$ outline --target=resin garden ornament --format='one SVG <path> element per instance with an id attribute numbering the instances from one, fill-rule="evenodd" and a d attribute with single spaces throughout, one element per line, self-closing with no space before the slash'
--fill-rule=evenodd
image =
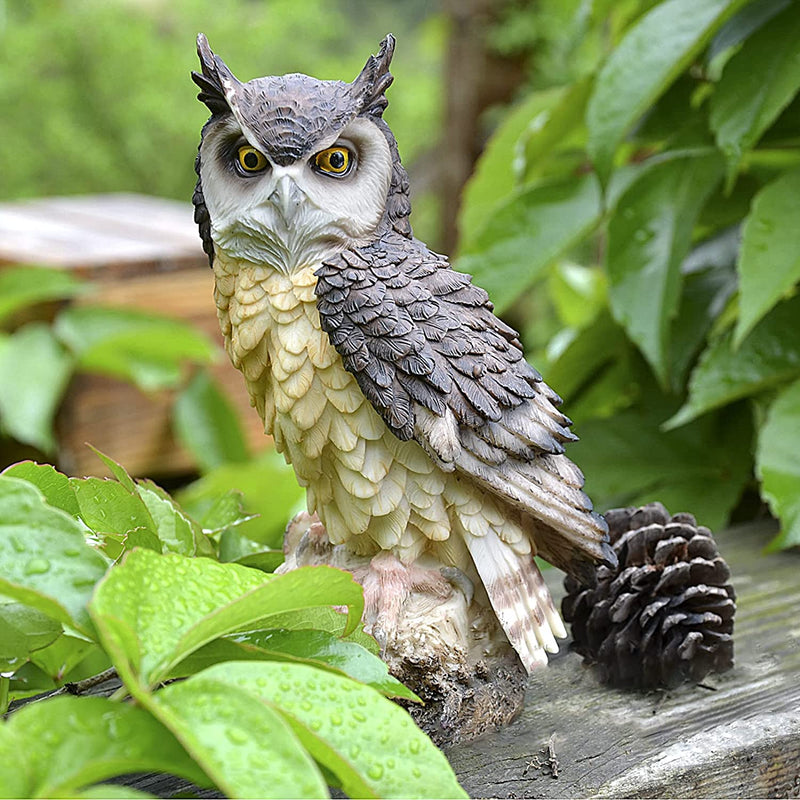
<path id="1" fill-rule="evenodd" d="M 583 475 L 563 452 L 575 438 L 558 396 L 525 360 L 517 333 L 495 316 L 486 292 L 411 234 L 408 181 L 394 136 L 383 118 L 395 40 L 389 35 L 353 82 L 321 81 L 298 73 L 240 82 L 200 34 L 197 45 L 203 72 L 192 75 L 211 114 L 203 130 L 196 166 L 195 217 L 215 275 L 215 299 L 228 354 L 245 379 L 253 405 L 307 492 L 307 510 L 286 529 L 284 570 L 307 564 L 330 564 L 350 571 L 365 589 L 365 628 L 375 636 L 392 671 L 428 703 L 416 716 L 440 741 L 473 735 L 507 722 L 520 707 L 526 673 L 544 664 L 566 632 L 533 557 L 537 554 L 587 585 L 593 582 L 597 565 L 616 566 L 606 524 L 583 492 Z"/>

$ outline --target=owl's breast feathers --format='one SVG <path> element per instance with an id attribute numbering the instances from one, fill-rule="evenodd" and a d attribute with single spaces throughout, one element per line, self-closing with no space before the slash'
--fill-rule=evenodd
<path id="1" fill-rule="evenodd" d="M 597 562 L 614 563 L 605 523 L 582 490 L 584 479 L 579 469 L 563 455 L 565 442 L 577 439 L 568 429 L 572 422 L 559 411 L 560 399 L 524 359 L 517 333 L 494 315 L 486 291 L 473 285 L 469 276 L 452 270 L 446 260 L 417 241 L 389 232 L 380 240 L 364 248 L 347 250 L 316 269 L 316 293 L 321 325 L 364 394 L 393 433 L 401 440 L 415 439 L 444 472 L 454 471 L 523 515 L 540 554 L 572 575 L 590 576 Z"/>

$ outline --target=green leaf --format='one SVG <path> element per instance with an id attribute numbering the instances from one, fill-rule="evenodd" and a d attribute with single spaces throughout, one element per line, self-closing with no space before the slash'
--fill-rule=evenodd
<path id="1" fill-rule="evenodd" d="M 44 649 L 61 635 L 62 627 L 60 623 L 34 608 L 17 603 L 2 603 L 0 607 L 0 673 L 15 672 L 35 651 Z"/>
<path id="2" fill-rule="evenodd" d="M 733 342 L 738 348 L 755 326 L 774 305 L 790 293 L 800 279 L 800 226 L 796 223 L 800 217 L 800 169 L 780 177 L 768 185 L 755 196 L 751 212 L 744 224 L 738 269 L 740 280 L 739 316 Z"/>
<path id="3" fill-rule="evenodd" d="M 549 384 L 558 387 L 559 394 L 568 403 L 573 402 L 577 395 L 595 380 L 604 367 L 610 363 L 619 361 L 628 345 L 623 331 L 606 312 L 602 312 L 588 327 L 580 331 L 545 371 L 545 378 Z"/>
<path id="4" fill-rule="evenodd" d="M 711 43 L 708 54 L 708 61 L 712 62 L 725 52 L 734 48 L 739 45 L 790 4 L 793 0 L 759 0 L 759 2 L 752 2 L 746 5 L 736 13 L 718 30 Z"/>
<path id="5" fill-rule="evenodd" d="M 484 148 L 476 163 L 472 175 L 464 187 L 458 223 L 462 247 L 474 238 L 485 222 L 488 214 L 514 190 L 518 170 L 514 165 L 518 157 L 518 143 L 525 131 L 536 127 L 551 108 L 557 104 L 563 93 L 562 89 L 549 89 L 531 94 L 524 101 L 509 111 Z"/>
<path id="6" fill-rule="evenodd" d="M 157 800 L 157 796 L 123 785 L 104 783 L 99 785 L 87 788 L 74 796 L 82 800 L 150 800 L 148 799 Z"/>
<path id="7" fill-rule="evenodd" d="M 285 560 L 285 556 L 282 550 L 261 550 L 229 560 L 247 567 L 258 569 L 267 572 L 274 572 Z"/>
<path id="8" fill-rule="evenodd" d="M 739 246 L 739 231 L 735 228 L 731 228 L 696 246 L 682 264 L 681 270 L 684 275 L 684 284 L 678 313 L 672 320 L 670 339 L 670 371 L 672 378 L 672 389 L 677 394 L 683 394 L 688 372 L 705 343 L 714 324 L 724 312 L 737 287 L 737 279 L 734 266 Z"/>
<path id="9" fill-rule="evenodd" d="M 266 548 L 262 545 L 242 535 L 238 530 L 231 528 L 223 531 L 219 539 L 219 560 L 223 562 L 234 562 L 268 572 L 272 572 L 286 559 L 282 550 L 275 550 Z"/>
<path id="10" fill-rule="evenodd" d="M 703 347 L 715 321 L 723 311 L 736 289 L 736 278 L 734 269 L 709 268 L 686 275 L 678 313 L 672 321 L 671 332 L 670 368 L 672 378 L 671 387 L 677 393 L 682 393 L 690 367 Z"/>
<path id="11" fill-rule="evenodd" d="M 178 396 L 173 406 L 173 421 L 179 440 L 192 454 L 203 472 L 207 472 L 228 462 L 243 462 L 251 458 L 236 410 L 205 371 L 197 373 Z"/>
<path id="12" fill-rule="evenodd" d="M 185 514 L 174 500 L 166 492 L 151 481 L 140 481 L 137 487 L 137 491 L 155 524 L 155 531 L 165 550 L 186 555 L 202 555 L 211 556 L 214 552 L 198 525 Z"/>
<path id="13" fill-rule="evenodd" d="M 144 390 L 152 390 L 176 386 L 180 380 L 182 363 L 186 361 L 203 364 L 213 361 L 216 352 L 209 340 L 194 328 L 180 321 L 132 310 L 85 306 L 70 308 L 60 314 L 55 323 L 56 335 L 76 354 L 80 368 L 131 381 Z"/>
<path id="14" fill-rule="evenodd" d="M 620 197 L 615 213 L 609 222 L 606 264 L 609 278 L 610 305 L 614 316 L 622 325 L 650 363 L 663 385 L 667 382 L 669 366 L 667 357 L 670 325 L 679 304 L 681 281 L 680 266 L 690 247 L 693 226 L 701 208 L 722 173 L 721 159 L 715 152 L 704 150 L 676 152 L 665 158 L 654 159 Z"/>
<path id="15" fill-rule="evenodd" d="M 323 606 L 280 614 L 270 619 L 270 628 L 294 631 L 305 630 L 321 630 L 332 634 L 339 638 L 354 642 L 375 655 L 380 654 L 380 649 L 375 639 L 370 635 L 365 633 L 360 622 L 354 630 L 348 632 L 348 617 L 334 608 Z"/>
<path id="16" fill-rule="evenodd" d="M 156 694 L 151 708 L 227 796 L 239 798 L 325 798 L 329 796 L 326 783 L 312 759 L 281 715 L 258 697 L 232 683 L 206 673 L 169 686 Z"/>
<path id="17" fill-rule="evenodd" d="M 99 534 L 117 534 L 121 537 L 138 529 L 143 529 L 157 536 L 157 527 L 143 500 L 137 495 L 133 494 L 120 483 L 114 480 L 95 478 L 84 479 L 70 478 L 69 481 L 78 502 L 80 517 L 91 530 Z"/>
<path id="18" fill-rule="evenodd" d="M 762 485 L 761 490 L 771 509 L 781 522 L 781 532 L 770 544 L 769 549 L 773 550 L 800 545 L 800 465 L 800 381 L 796 381 L 781 392 L 770 407 L 766 420 L 759 433 L 756 457 L 756 471 Z"/>
<path id="19" fill-rule="evenodd" d="M 299 507 L 305 493 L 299 486 L 293 471 L 285 462 L 282 456 L 270 448 L 251 462 L 240 464 L 226 464 L 212 471 L 176 494 L 177 499 L 183 509 L 194 518 L 202 520 L 223 494 L 232 490 L 240 491 L 244 499 L 244 510 L 259 517 L 242 523 L 238 527 L 239 533 L 274 549 L 281 549 L 286 524 Z"/>
<path id="20" fill-rule="evenodd" d="M 74 517 L 79 516 L 79 507 L 73 490 L 66 475 L 59 472 L 50 464 L 41 464 L 31 461 L 25 461 L 9 466 L 1 474 L 22 479 L 37 486 L 44 496 L 47 503 L 53 507 L 61 509 Z"/>
<path id="21" fill-rule="evenodd" d="M 292 660 L 302 660 L 320 666 L 332 668 L 340 673 L 372 687 L 386 696 L 421 702 L 416 694 L 390 675 L 385 662 L 355 642 L 343 640 L 330 632 L 317 630 L 268 630 L 234 636 L 235 640 L 240 643 L 245 642 L 249 645 Z"/>
<path id="22" fill-rule="evenodd" d="M 237 689 L 278 711 L 289 724 L 300 741 L 316 761 L 337 778 L 344 792 L 350 797 L 411 798 L 426 797 L 439 798 L 466 797 L 445 757 L 417 727 L 407 712 L 372 689 L 346 678 L 305 665 L 262 662 L 231 662 L 211 667 L 192 680 L 212 680 Z M 171 693 L 181 684 L 173 684 L 164 691 Z"/>
<path id="23" fill-rule="evenodd" d="M 202 515 L 199 521 L 204 531 L 209 535 L 223 533 L 257 517 L 243 511 L 243 494 L 239 491 L 231 489 L 220 496 Z M 221 560 L 233 560 L 225 558 Z"/>
<path id="24" fill-rule="evenodd" d="M 94 643 L 81 638 L 63 634 L 45 648 L 38 650 L 31 655 L 31 661 L 51 678 L 56 683 L 60 682 L 88 656 L 92 653 L 100 653 L 100 648 Z"/>
<path id="25" fill-rule="evenodd" d="M 497 208 L 481 231 L 460 256 L 455 267 L 472 275 L 476 283 L 487 290 L 499 313 L 507 309 L 519 295 L 540 277 L 551 262 L 585 237 L 599 223 L 601 212 L 600 186 L 592 174 L 555 183 L 537 185 L 520 190 Z"/>
<path id="26" fill-rule="evenodd" d="M 605 184 L 611 171 L 616 149 L 626 133 L 648 108 L 690 64 L 726 19 L 742 4 L 744 0 L 667 0 L 658 4 L 631 27 L 600 70 L 587 110 L 587 123 L 589 130 L 588 149 L 601 179 Z"/>
<path id="27" fill-rule="evenodd" d="M 17 478 L 0 475 L 0 593 L 32 607 L 85 633 L 92 632 L 86 606 L 95 585 L 106 571 L 106 562 L 100 554 L 86 544 L 81 526 L 64 512 L 46 505 L 43 495 L 32 485 Z"/>
<path id="28" fill-rule="evenodd" d="M 601 270 L 566 261 L 556 264 L 548 279 L 548 291 L 561 321 L 565 325 L 581 329 L 591 323 L 605 305 L 606 295 L 605 276 Z"/>
<path id="29" fill-rule="evenodd" d="M 53 421 L 57 407 L 66 389 L 73 367 L 73 360 L 51 333 L 49 326 L 43 323 L 31 323 L 20 329 L 6 340 L 0 354 L 0 420 L 5 431 L 19 441 L 36 447 L 46 452 L 52 452 L 55 448 Z"/>
<path id="30" fill-rule="evenodd" d="M 0 797 L 74 797 L 78 791 L 88 785 L 120 775 L 135 772 L 164 772 L 184 777 L 199 785 L 209 786 L 208 779 L 168 731 L 147 712 L 137 707 L 115 703 L 103 698 L 62 696 L 29 704 L 12 714 L 8 722 L 0 728 Z"/>
<path id="31" fill-rule="evenodd" d="M 334 632 L 311 627 L 317 619 L 324 626 L 333 620 L 318 615 L 294 612 L 271 618 L 270 625 L 301 625 L 295 629 L 275 628 L 234 634 L 212 641 L 198 649 L 181 661 L 169 674 L 169 680 L 197 673 L 210 666 L 221 662 L 247 660 L 273 660 L 306 663 L 344 675 L 369 685 L 389 697 L 398 697 L 419 702 L 415 694 L 389 674 L 385 663 L 379 658 L 377 642 L 362 631 L 354 631 L 345 639 L 341 638 L 346 619 L 340 614 L 330 612 L 341 619 L 341 624 L 333 624 Z M 311 611 L 332 611 L 326 608 Z"/>
<path id="32" fill-rule="evenodd" d="M 597 507 L 603 509 L 661 501 L 672 512 L 692 512 L 701 524 L 717 529 L 727 524 L 730 515 L 751 475 L 752 464 L 751 449 L 753 430 L 751 415 L 747 404 L 740 404 L 704 418 L 678 430 L 662 432 L 661 423 L 674 407 L 674 402 L 661 397 L 652 390 L 645 396 L 645 403 L 608 419 L 584 421 L 581 426 L 581 440 L 570 446 L 569 455 L 583 470 L 587 479 L 587 491 Z"/>
<path id="33" fill-rule="evenodd" d="M 132 680 L 146 686 L 158 683 L 185 657 L 209 641 L 245 627 L 272 627 L 263 623 L 273 615 L 321 605 L 348 605 L 350 614 L 349 631 L 357 624 L 363 609 L 362 591 L 349 574 L 327 567 L 311 567 L 276 576 L 232 564 L 222 564 L 203 558 L 188 558 L 173 554 L 160 556 L 145 550 L 133 550 L 97 587 L 91 605 L 91 613 L 102 639 L 130 690 Z"/>
<path id="34" fill-rule="evenodd" d="M 416 694 L 390 675 L 384 661 L 377 655 L 355 641 L 342 639 L 339 634 L 323 630 L 306 628 L 298 630 L 270 629 L 246 632 L 213 641 L 196 651 L 186 659 L 170 674 L 171 678 L 193 674 L 211 665 L 225 661 L 250 660 L 271 660 L 301 662 L 347 676 L 372 687 L 386 696 L 420 702 Z"/>
<path id="35" fill-rule="evenodd" d="M 544 110 L 532 121 L 523 134 L 525 173 L 526 182 L 541 173 L 543 164 L 553 150 L 564 148 L 571 138 L 576 146 L 583 146 L 585 135 L 584 120 L 586 105 L 593 87 L 593 76 L 586 76 L 569 86 L 561 95 L 558 101 L 552 108 Z M 575 134 L 580 129 L 580 136 Z"/>
<path id="36" fill-rule="evenodd" d="M 759 323 L 738 350 L 734 349 L 732 331 L 727 331 L 712 341 L 702 355 L 690 378 L 688 401 L 666 424 L 666 429 L 676 428 L 715 408 L 728 404 L 740 398 L 747 397 L 794 379 L 800 374 L 800 327 L 797 322 L 800 317 L 800 297 L 796 297 L 779 305 Z"/>
<path id="37" fill-rule="evenodd" d="M 134 481 L 123 466 L 90 444 L 88 446 L 107 467 L 117 481 L 123 485 L 130 493 L 136 494 L 136 485 Z"/>
<path id="38" fill-rule="evenodd" d="M 726 64 L 720 80 L 710 100 L 710 123 L 720 150 L 725 154 L 728 164 L 728 183 L 732 184 L 743 155 L 753 147 L 764 132 L 775 120 L 800 89 L 800 60 L 797 56 L 797 43 L 800 38 L 800 9 L 795 3 L 791 5 L 746 40 L 740 49 Z"/>
<path id="39" fill-rule="evenodd" d="M 84 285 L 68 271 L 41 267 L 6 267 L 0 269 L 0 322 L 16 311 L 39 302 L 64 299 L 75 296 L 84 290 Z"/>

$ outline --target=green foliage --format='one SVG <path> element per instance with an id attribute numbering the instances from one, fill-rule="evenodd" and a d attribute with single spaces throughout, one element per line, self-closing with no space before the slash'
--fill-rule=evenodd
<path id="1" fill-rule="evenodd" d="M 330 784 L 355 797 L 465 797 L 445 759 L 405 712 L 387 698 L 419 699 L 390 675 L 360 625 L 363 591 L 349 574 L 329 567 L 310 567 L 279 575 L 220 560 L 221 534 L 241 525 L 244 516 L 226 495 L 210 506 L 207 517 L 219 527 L 206 530 L 161 489 L 148 481 L 134 481 L 121 466 L 99 453 L 115 478 L 72 480 L 49 467 L 23 461 L 0 474 L 0 590 L 6 599 L 0 606 L 2 685 L 13 698 L 57 687 L 81 674 L 80 665 L 114 666 L 125 688 L 111 698 L 57 696 L 36 700 L 15 711 L 0 728 L 0 797 L 111 796 L 95 783 L 137 771 L 167 772 L 234 797 L 327 797 Z M 136 706 L 121 702 L 126 692 L 136 699 Z"/>
<path id="2" fill-rule="evenodd" d="M 784 527 L 774 546 L 797 544 L 799 457 L 793 432 L 800 429 L 797 287 L 800 276 L 797 227 L 800 153 L 800 73 L 796 56 L 800 6 L 780 0 L 745 2 L 741 0 L 633 0 L 623 4 L 566 4 L 574 16 L 544 47 L 547 74 L 562 81 L 529 94 L 511 111 L 492 137 L 466 190 L 461 219 L 462 245 L 456 265 L 487 287 L 499 310 L 518 326 L 541 371 L 562 397 L 582 439 L 570 452 L 587 472 L 587 488 L 599 507 L 661 499 L 673 510 L 694 511 L 704 525 L 726 525 L 745 488 L 757 485 Z M 580 55 L 575 70 L 553 58 L 571 49 Z M 541 20 L 543 12 L 519 6 L 515 13 Z"/>
<path id="3" fill-rule="evenodd" d="M 54 418 L 71 377 L 78 371 L 112 376 L 129 382 L 146 391 L 178 387 L 185 381 L 186 364 L 206 365 L 217 357 L 215 348 L 205 335 L 184 322 L 144 312 L 88 305 L 68 306 L 57 312 L 51 324 L 41 321 L 18 324 L 27 317 L 48 317 L 44 301 L 65 300 L 89 289 L 86 285 L 61 272 L 35 267 L 13 267 L 0 270 L 0 289 L 8 293 L 0 299 L 0 318 L 9 333 L 0 333 L 0 432 L 47 455 L 55 452 Z M 218 404 L 226 402 L 213 396 L 214 388 L 206 386 L 203 400 L 207 408 L 214 400 Z M 236 440 L 232 428 L 233 422 L 225 429 L 234 447 Z M 199 378 L 190 386 L 198 387 Z"/>
<path id="4" fill-rule="evenodd" d="M 0 148 L 0 199 L 85 193 L 131 191 L 189 201 L 196 178 L 193 168 L 200 130 L 209 113 L 196 99 L 197 91 L 189 76 L 198 66 L 194 39 L 201 30 L 239 78 L 246 80 L 262 75 L 301 72 L 328 79 L 353 80 L 388 31 L 396 34 L 399 43 L 392 70 L 404 91 L 391 93 L 387 118 L 403 144 L 402 155 L 410 163 L 433 146 L 432 138 L 418 132 L 435 130 L 441 113 L 439 95 L 443 30 L 422 0 L 406 0 L 400 13 L 395 4 L 344 0 L 277 0 L 255 3 L 250 0 L 230 0 L 223 4 L 200 0 L 171 0 L 167 2 L 108 2 L 104 0 L 60 0 L 54 3 L 5 0 L 0 6 L 0 108 L 15 110 L 4 117 Z M 420 229 L 432 223 L 419 216 Z"/>

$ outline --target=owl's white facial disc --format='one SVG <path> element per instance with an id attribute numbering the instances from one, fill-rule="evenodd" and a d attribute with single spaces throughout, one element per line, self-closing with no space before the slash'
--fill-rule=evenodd
<path id="1" fill-rule="evenodd" d="M 386 136 L 367 118 L 355 118 L 334 138 L 319 141 L 312 154 L 286 166 L 276 164 L 265 156 L 266 164 L 263 170 L 249 174 L 238 163 L 239 148 L 248 144 L 258 150 L 256 138 L 243 130 L 234 118 L 229 117 L 211 125 L 204 136 L 200 151 L 203 197 L 210 216 L 212 239 L 228 256 L 256 263 L 266 263 L 283 272 L 290 272 L 306 265 L 313 265 L 350 246 L 364 244 L 372 238 L 384 211 L 391 178 L 392 162 Z M 325 174 L 315 164 L 315 154 L 333 146 L 347 148 L 353 162 L 343 175 Z"/>

